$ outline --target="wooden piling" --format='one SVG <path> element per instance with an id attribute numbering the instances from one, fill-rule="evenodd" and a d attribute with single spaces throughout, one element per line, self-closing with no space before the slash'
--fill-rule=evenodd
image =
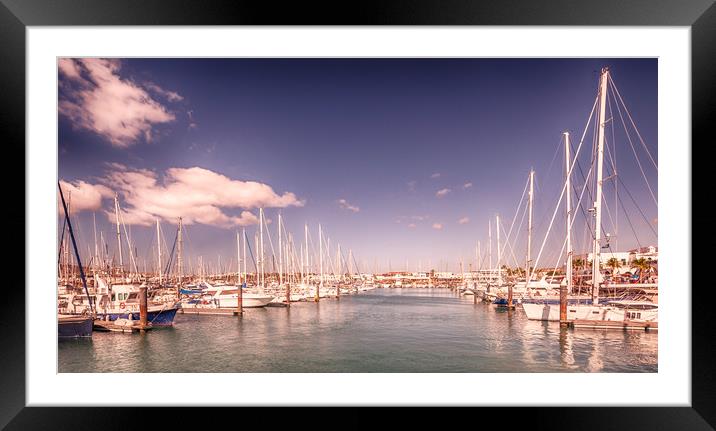
<path id="1" fill-rule="evenodd" d="M 560 325 L 564 327 L 568 325 L 567 316 L 567 286 L 561 284 L 560 289 Z"/>
<path id="2" fill-rule="evenodd" d="M 143 331 L 147 326 L 147 288 L 145 284 L 139 287 L 140 293 L 140 327 Z"/>

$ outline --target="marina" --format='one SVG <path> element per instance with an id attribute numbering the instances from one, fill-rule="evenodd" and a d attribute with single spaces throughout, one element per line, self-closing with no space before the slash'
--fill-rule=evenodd
<path id="1" fill-rule="evenodd" d="M 440 213 L 405 216 L 392 207 L 392 196 L 372 210 L 374 215 L 389 210 L 393 221 L 361 225 L 361 208 L 345 199 L 332 199 L 309 217 L 300 211 L 317 197 L 299 199 L 293 192 L 277 193 L 267 184 L 233 179 L 201 167 L 169 168 L 161 179 L 153 169 L 134 169 L 118 163 L 104 164 L 109 173 L 95 182 L 58 180 L 57 317 L 59 372 L 506 372 L 658 372 L 659 259 L 655 173 L 659 168 L 607 66 L 594 73 L 594 91 L 578 103 L 580 129 L 549 129 L 554 145 L 542 154 L 540 168 L 518 169 L 506 163 L 500 169 L 501 181 L 489 177 L 484 189 L 510 182 L 511 187 L 476 204 L 469 194 L 474 183 L 441 188 L 437 184 L 444 174 L 419 172 L 425 182 L 436 182 L 419 202 L 431 201 L 446 213 L 472 205 L 470 214 L 484 213 L 479 225 L 463 215 L 450 228 L 463 228 L 448 239 L 439 237 L 447 229 Z M 116 63 L 69 60 L 64 66 L 116 75 Z M 627 158 L 639 168 L 626 175 L 616 167 Z M 407 182 L 407 201 L 416 193 L 417 181 Z M 444 202 L 459 191 L 465 195 L 449 205 Z M 379 181 L 379 172 L 363 178 L 365 182 Z M 371 195 L 381 187 L 373 185 L 364 194 Z M 107 219 L 97 221 L 98 209 Z"/>
<path id="2" fill-rule="evenodd" d="M 657 372 L 658 334 L 650 332 L 560 328 L 559 323 L 531 321 L 520 310 L 499 312 L 487 303 L 476 304 L 448 289 L 380 288 L 367 293 L 318 303 L 300 301 L 289 308 L 268 308 L 247 310 L 242 317 L 178 314 L 172 328 L 152 330 L 143 335 L 95 333 L 91 339 L 62 340 L 59 344 L 59 372 L 167 372 L 171 373 L 234 372 L 491 372 L 495 373 L 552 372 Z"/>

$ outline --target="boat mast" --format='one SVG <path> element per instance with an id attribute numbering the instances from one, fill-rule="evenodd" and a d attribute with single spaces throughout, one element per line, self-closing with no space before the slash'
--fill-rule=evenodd
<path id="1" fill-rule="evenodd" d="M 260 233 L 259 237 L 260 241 L 260 258 L 261 278 L 260 291 L 263 295 L 264 289 L 265 278 L 264 265 L 264 250 L 263 245 L 264 247 L 263 236 L 263 223 L 264 217 L 263 208 L 260 208 Z"/>
<path id="2" fill-rule="evenodd" d="M 336 298 L 340 300 L 340 284 L 343 279 L 341 260 L 341 252 L 340 243 L 338 243 L 337 246 L 337 276 L 338 276 L 336 284 Z"/>
<path id="3" fill-rule="evenodd" d="M 242 228 L 243 246 L 243 255 L 244 259 L 243 260 L 244 268 L 244 272 L 243 277 L 244 283 L 247 283 L 247 265 L 246 244 L 246 237 L 245 228 Z"/>
<path id="4" fill-rule="evenodd" d="M 283 284 L 283 259 L 282 236 L 281 231 L 282 219 L 280 211 L 278 217 L 278 239 L 279 261 L 279 285 Z"/>
<path id="5" fill-rule="evenodd" d="M 238 290 L 237 295 L 237 311 L 240 315 L 243 311 L 243 291 L 241 283 L 241 260 L 240 239 L 238 231 L 236 233 L 237 255 L 237 286 Z"/>
<path id="6" fill-rule="evenodd" d="M 99 266 L 99 260 L 98 245 L 97 240 L 96 219 L 96 214 L 97 213 L 93 212 L 93 220 L 94 242 L 94 258 L 95 264 L 94 262 L 95 272 Z"/>
<path id="7" fill-rule="evenodd" d="M 322 243 L 323 245 L 322 236 L 322 228 L 319 223 L 319 262 L 320 272 L 319 285 L 316 289 L 315 300 L 317 303 L 319 300 L 319 294 L 320 290 L 323 286 L 323 250 Z"/>
<path id="8" fill-rule="evenodd" d="M 122 253 L 121 236 L 120 230 L 119 209 L 118 196 L 115 192 L 114 200 L 115 206 L 116 228 L 118 247 L 119 260 L 120 272 L 122 271 L 123 265 Z"/>
<path id="9" fill-rule="evenodd" d="M 571 161 L 569 132 L 564 132 L 565 148 L 565 164 L 566 186 L 566 219 L 567 255 L 566 270 L 567 286 L 560 285 L 560 322 L 566 325 L 567 317 L 567 294 L 572 292 L 573 286 L 572 264 L 573 254 L 571 239 L 571 218 L 572 214 L 571 203 L 571 176 L 570 167 Z"/>
<path id="10" fill-rule="evenodd" d="M 162 281 L 162 277 L 161 254 L 161 250 L 160 231 L 160 227 L 159 220 L 157 217 L 156 221 L 157 243 L 157 259 L 158 257 L 157 264 L 159 280 L 159 284 L 161 287 Z"/>
<path id="11" fill-rule="evenodd" d="M 304 226 L 305 242 L 305 274 L 304 283 L 306 286 L 306 281 L 308 277 L 310 270 L 309 254 L 308 243 L 308 227 L 307 222 Z"/>
<path id="12" fill-rule="evenodd" d="M 180 289 L 183 281 L 183 258 L 182 254 L 183 228 L 182 217 L 179 217 L 179 223 L 177 243 L 177 258 L 178 280 L 179 287 Z"/>
<path id="13" fill-rule="evenodd" d="M 494 269 L 492 265 L 492 237 L 491 224 L 491 220 L 488 220 L 488 231 L 489 247 L 488 251 L 489 257 L 489 267 L 491 275 L 491 278 Z"/>
<path id="14" fill-rule="evenodd" d="M 500 264 L 501 258 L 500 235 L 500 220 L 499 215 L 500 214 L 496 215 L 496 231 L 497 237 L 496 235 L 497 247 L 497 262 L 498 278 L 500 283 L 502 282 L 501 273 L 501 269 Z"/>
<path id="15" fill-rule="evenodd" d="M 603 171 L 604 136 L 606 121 L 605 117 L 606 111 L 606 102 L 607 84 L 609 77 L 609 69 L 603 68 L 601 73 L 599 94 L 600 100 L 598 123 L 597 162 L 596 189 L 596 193 L 594 205 L 595 216 L 593 254 L 592 267 L 592 301 L 593 305 L 598 305 L 599 285 L 601 278 L 600 266 L 601 234 L 601 210 Z"/>
<path id="16" fill-rule="evenodd" d="M 526 282 L 525 286 L 527 289 L 530 279 L 531 281 L 531 248 L 533 217 L 533 203 L 534 181 L 534 172 L 533 168 L 530 172 L 529 181 L 530 182 L 529 189 L 529 203 L 528 226 L 527 251 L 526 260 L 526 268 L 525 272 L 526 278 Z"/>

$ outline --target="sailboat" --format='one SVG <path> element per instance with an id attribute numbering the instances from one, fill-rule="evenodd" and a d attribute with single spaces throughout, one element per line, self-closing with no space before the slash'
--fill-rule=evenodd
<path id="1" fill-rule="evenodd" d="M 92 337 L 93 322 L 95 313 L 91 303 L 88 313 L 84 313 L 80 315 L 74 315 L 60 312 L 58 315 L 58 338 L 67 338 Z M 89 293 L 83 268 L 73 232 L 68 210 L 60 184 L 58 183 L 61 198 L 65 215 L 65 221 L 70 235 L 78 266 L 85 294 L 89 297 Z"/>
<path id="2" fill-rule="evenodd" d="M 539 302 L 521 304 L 529 319 L 551 321 L 579 321 L 586 322 L 584 326 L 599 326 L 598 322 L 639 322 L 658 323 L 658 304 L 650 301 L 616 299 L 608 300 L 601 304 L 599 295 L 600 285 L 604 280 L 601 270 L 601 234 L 603 174 L 604 143 L 605 139 L 607 85 L 610 79 L 610 71 L 606 67 L 601 71 L 599 86 L 599 106 L 596 157 L 596 190 L 593 211 L 595 220 L 593 233 L 592 256 L 591 300 L 583 303 L 574 303 L 564 297 L 561 302 L 566 302 L 565 313 L 561 311 L 560 303 Z M 571 294 L 572 282 L 571 215 L 570 188 L 571 172 L 575 163 L 570 159 L 569 134 L 565 132 L 566 183 L 565 181 L 567 221 L 567 263 L 566 261 L 568 290 Z"/>

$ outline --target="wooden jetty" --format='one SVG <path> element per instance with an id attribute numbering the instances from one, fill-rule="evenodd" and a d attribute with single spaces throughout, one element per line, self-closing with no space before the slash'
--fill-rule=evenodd
<path id="1" fill-rule="evenodd" d="M 178 312 L 183 314 L 198 315 L 214 315 L 233 316 L 239 314 L 236 308 L 183 308 L 183 307 L 178 310 Z"/>
<path id="2" fill-rule="evenodd" d="M 625 320 L 627 321 L 614 321 L 592 320 L 574 320 L 569 322 L 573 328 L 609 329 L 628 330 L 658 331 L 658 322 L 642 322 Z"/>
<path id="3" fill-rule="evenodd" d="M 128 333 L 144 331 L 150 330 L 154 327 L 149 323 L 142 325 L 140 321 L 136 321 L 130 325 L 126 325 L 118 324 L 113 321 L 95 320 L 93 324 L 93 330 L 100 332 L 115 332 Z"/>

